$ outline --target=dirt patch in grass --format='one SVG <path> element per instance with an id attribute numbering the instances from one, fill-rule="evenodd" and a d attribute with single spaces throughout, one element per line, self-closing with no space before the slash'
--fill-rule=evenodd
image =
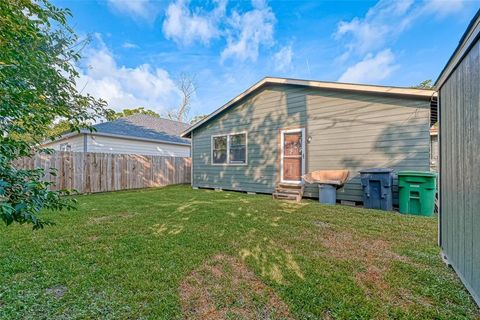
<path id="1" fill-rule="evenodd" d="M 261 281 L 239 260 L 233 257 L 224 255 L 216 255 L 186 277 L 180 286 L 180 295 L 183 312 L 185 319 L 291 319 L 287 305 L 269 288 Z"/>
<path id="2" fill-rule="evenodd" d="M 57 286 L 52 287 L 45 290 L 47 294 L 51 294 L 51 295 L 55 296 L 55 298 L 59 299 L 63 297 L 67 291 L 67 289 L 66 287 L 61 285 L 57 285 Z"/>
<path id="3" fill-rule="evenodd" d="M 327 247 L 333 256 L 338 259 L 345 260 L 351 260 L 353 259 L 365 262 L 372 262 L 377 261 L 381 262 L 402 261 L 407 261 L 407 258 L 392 251 L 390 243 L 388 241 L 381 239 L 374 239 L 357 235 L 352 232 L 328 230 L 322 237 L 322 244 Z"/>
<path id="4" fill-rule="evenodd" d="M 92 241 L 93 242 L 97 241 L 99 238 L 99 236 L 94 235 L 89 237 L 88 236 L 88 240 Z"/>
<path id="5" fill-rule="evenodd" d="M 391 287 L 386 278 L 387 273 L 389 272 L 394 262 L 410 262 L 408 258 L 398 254 L 393 251 L 389 242 L 385 240 L 358 235 L 353 232 L 327 230 L 322 237 L 322 244 L 329 250 L 329 255 L 339 260 L 348 261 L 358 270 L 355 274 L 355 280 L 368 297 L 379 299 L 389 304 L 404 307 L 408 307 L 415 303 L 415 299 L 411 299 L 412 293 L 405 289 Z M 398 291 L 403 290 L 403 292 Z"/>
<path id="6" fill-rule="evenodd" d="M 313 224 L 318 227 L 322 229 L 332 228 L 331 227 L 331 225 L 329 223 L 318 220 L 314 221 L 313 220 Z"/>

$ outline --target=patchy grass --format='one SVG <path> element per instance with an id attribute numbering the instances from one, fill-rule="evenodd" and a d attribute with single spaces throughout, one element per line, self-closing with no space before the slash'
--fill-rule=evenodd
<path id="1" fill-rule="evenodd" d="M 186 319 L 227 319 L 231 318 L 240 319 L 292 319 L 289 314 L 287 305 L 269 288 L 260 280 L 237 258 L 219 254 L 208 260 L 199 268 L 193 271 L 180 285 L 180 294 L 183 314 Z"/>
<path id="2" fill-rule="evenodd" d="M 79 197 L 79 211 L 71 213 L 44 213 L 45 217 L 56 220 L 57 225 L 34 233 L 29 226 L 0 227 L 0 318 L 5 319 L 119 319 L 200 319 L 204 318 L 229 319 L 319 319 L 382 319 L 386 318 L 427 319 L 475 319 L 480 317 L 479 312 L 453 272 L 441 262 L 436 244 L 436 219 L 339 206 L 322 206 L 313 200 L 296 203 L 274 201 L 268 196 L 191 189 L 187 186 L 172 186 L 166 188 L 92 195 Z"/>

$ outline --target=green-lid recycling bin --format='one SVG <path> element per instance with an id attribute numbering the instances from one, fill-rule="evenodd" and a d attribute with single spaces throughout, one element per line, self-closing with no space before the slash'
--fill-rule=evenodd
<path id="1" fill-rule="evenodd" d="M 400 213 L 427 216 L 433 215 L 435 202 L 436 188 L 436 178 L 437 174 L 433 172 L 415 171 L 400 171 L 398 174 L 399 202 L 399 209 Z"/>

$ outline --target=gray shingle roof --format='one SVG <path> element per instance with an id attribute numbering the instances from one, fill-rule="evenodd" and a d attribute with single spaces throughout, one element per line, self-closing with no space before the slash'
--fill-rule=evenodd
<path id="1" fill-rule="evenodd" d="M 190 144 L 190 139 L 185 139 L 180 137 L 180 133 L 188 128 L 189 124 L 143 114 L 137 114 L 128 117 L 120 118 L 116 120 L 102 123 L 94 125 L 97 133 L 111 134 L 144 139 L 156 140 L 166 142 L 175 143 Z"/>

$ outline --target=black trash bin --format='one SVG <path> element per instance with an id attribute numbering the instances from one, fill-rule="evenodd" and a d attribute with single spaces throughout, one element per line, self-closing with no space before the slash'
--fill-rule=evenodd
<path id="1" fill-rule="evenodd" d="M 377 209 L 389 211 L 393 211 L 393 169 L 375 168 L 360 171 L 361 175 L 361 181 L 363 189 L 363 200 L 365 208 Z"/>

